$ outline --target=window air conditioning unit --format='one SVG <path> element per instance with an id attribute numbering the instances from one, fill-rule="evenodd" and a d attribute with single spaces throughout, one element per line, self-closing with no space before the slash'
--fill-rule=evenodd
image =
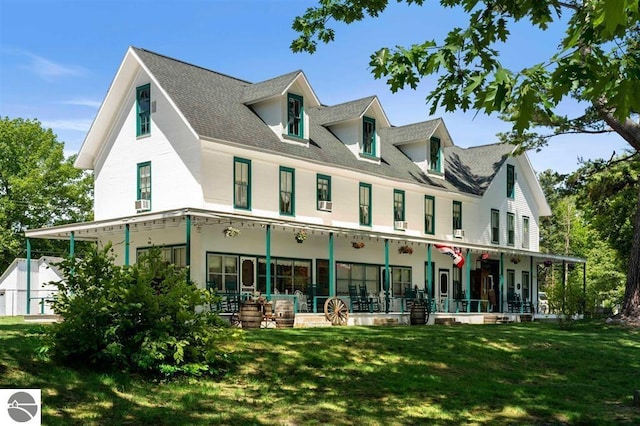
<path id="1" fill-rule="evenodd" d="M 319 210 L 328 211 L 332 211 L 332 202 L 330 201 L 319 201 L 318 204 L 318 208 Z"/>
<path id="2" fill-rule="evenodd" d="M 399 229 L 406 230 L 408 226 L 407 222 L 405 221 L 395 221 L 394 224 L 395 229 Z"/>
<path id="3" fill-rule="evenodd" d="M 454 239 L 455 238 L 464 238 L 465 234 L 464 230 L 462 229 L 455 229 L 453 232 Z"/>
<path id="4" fill-rule="evenodd" d="M 150 200 L 145 199 L 135 200 L 135 207 L 136 211 L 145 211 L 150 210 Z"/>

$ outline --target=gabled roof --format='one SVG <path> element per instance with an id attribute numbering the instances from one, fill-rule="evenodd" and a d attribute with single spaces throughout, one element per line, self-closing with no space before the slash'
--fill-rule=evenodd
<path id="1" fill-rule="evenodd" d="M 57 263 L 63 261 L 63 259 L 59 257 L 43 256 L 38 259 L 32 259 L 33 265 L 37 264 L 39 268 L 39 265 L 46 264 L 56 275 L 62 279 L 64 275 L 60 269 L 51 263 Z M 6 278 L 11 274 L 11 272 L 17 268 L 20 262 L 25 262 L 28 260 L 24 258 L 15 258 L 12 262 L 0 276 L 0 286 L 5 283 Z"/>
<path id="2" fill-rule="evenodd" d="M 441 118 L 434 119 L 402 126 L 386 128 L 381 130 L 382 133 L 387 141 L 394 145 L 404 143 L 425 139 L 429 139 L 435 132 L 439 125 L 443 123 Z"/>
<path id="3" fill-rule="evenodd" d="M 498 143 L 494 144 L 472 147 L 464 149 L 459 147 L 454 146 L 445 148 L 446 174 L 446 178 L 461 191 L 477 195 L 483 195 L 506 160 L 513 151 L 515 147 L 513 145 Z"/>
<path id="4" fill-rule="evenodd" d="M 302 72 L 301 69 L 293 72 L 258 83 L 251 84 L 245 87 L 242 99 L 242 102 L 246 104 L 251 104 L 266 99 L 283 94 L 291 85 Z"/>
<path id="5" fill-rule="evenodd" d="M 347 102 L 333 106 L 321 106 L 317 107 L 314 116 L 317 123 L 324 126 L 328 126 L 353 119 L 361 118 L 369 107 L 373 103 L 376 98 L 375 96 L 370 96 L 361 99 Z"/>

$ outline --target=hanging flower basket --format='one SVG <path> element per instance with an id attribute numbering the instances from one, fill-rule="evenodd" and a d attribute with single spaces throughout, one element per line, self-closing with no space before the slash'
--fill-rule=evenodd
<path id="1" fill-rule="evenodd" d="M 307 236 L 306 232 L 303 229 L 295 234 L 295 238 L 296 242 L 301 244 L 302 243 L 306 240 Z"/>
<path id="2" fill-rule="evenodd" d="M 365 244 L 364 242 L 352 242 L 352 247 L 356 249 L 364 248 Z"/>
<path id="3" fill-rule="evenodd" d="M 223 231 L 223 235 L 224 233 L 225 237 L 234 237 L 240 234 L 240 231 L 237 229 L 231 226 L 227 226 Z"/>
<path id="4" fill-rule="evenodd" d="M 522 260 L 521 256 L 517 255 L 512 257 L 511 258 L 511 262 L 514 264 L 518 264 Z"/>
<path id="5" fill-rule="evenodd" d="M 545 260 L 543 263 L 546 268 L 547 266 L 547 268 L 552 266 L 552 261 L 550 260 Z"/>
<path id="6" fill-rule="evenodd" d="M 401 254 L 413 254 L 413 248 L 409 246 L 405 245 L 404 246 L 400 246 L 398 249 L 398 253 Z"/>

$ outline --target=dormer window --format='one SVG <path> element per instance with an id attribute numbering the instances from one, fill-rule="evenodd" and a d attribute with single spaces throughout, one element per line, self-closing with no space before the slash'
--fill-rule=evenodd
<path id="1" fill-rule="evenodd" d="M 304 138 L 304 132 L 303 97 L 301 96 L 289 93 L 288 96 L 288 115 L 287 119 L 288 127 L 288 136 L 299 138 Z"/>
<path id="2" fill-rule="evenodd" d="M 441 159 L 442 157 L 441 142 L 439 138 L 432 137 L 430 140 L 430 148 L 429 153 L 430 151 L 429 162 L 429 170 L 434 172 L 441 173 L 442 171 L 442 163 Z"/>
<path id="3" fill-rule="evenodd" d="M 375 157 L 376 155 L 376 132 L 375 119 L 367 117 L 363 117 L 363 133 L 362 150 L 362 154 Z"/>

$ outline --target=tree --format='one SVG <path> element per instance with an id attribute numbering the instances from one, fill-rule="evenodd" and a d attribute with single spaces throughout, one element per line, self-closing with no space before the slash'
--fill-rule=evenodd
<path id="1" fill-rule="evenodd" d="M 50 129 L 43 129 L 37 120 L 32 120 L 1 118 L 0 123 L 0 248 L 0 271 L 4 270 L 14 258 L 24 253 L 25 247 L 23 232 L 28 228 L 36 228 L 89 220 L 92 216 L 92 176 L 73 167 L 74 157 L 64 159 L 63 143 L 57 141 L 56 137 Z M 68 244 L 45 240 L 35 240 L 33 246 L 34 253 L 65 253 L 68 249 Z"/>
<path id="2" fill-rule="evenodd" d="M 409 47 L 383 48 L 372 54 L 370 64 L 376 78 L 386 77 L 390 89 L 394 92 L 407 86 L 415 89 L 421 78 L 431 75 L 439 75 L 437 86 L 426 96 L 433 115 L 440 106 L 447 111 L 473 109 L 487 114 L 498 113 L 514 127 L 503 139 L 519 146 L 521 150 L 544 147 L 554 136 L 571 133 L 601 134 L 615 132 L 636 150 L 640 152 L 640 125 L 637 121 L 640 108 L 640 14 L 638 0 L 521 0 L 439 0 L 444 7 L 462 7 L 469 17 L 468 28 L 453 28 L 442 42 L 430 40 Z M 389 0 L 322 0 L 317 7 L 309 7 L 303 15 L 295 18 L 293 28 L 300 36 L 290 44 L 293 51 L 314 53 L 319 41 L 326 43 L 334 41 L 335 31 L 327 25 L 333 20 L 348 24 L 368 17 L 376 17 L 386 9 Z M 512 24 L 527 19 L 536 30 L 544 31 L 551 22 L 567 23 L 565 35 L 558 43 L 558 51 L 543 63 L 536 63 L 517 71 L 504 68 L 499 60 L 498 46 L 508 41 Z M 637 193 L 633 245 L 630 252 L 623 315 L 632 318 L 640 318 L 640 214 L 640 194 Z M 583 109 L 576 117 L 562 113 L 560 103 L 570 99 Z M 406 4 L 424 6 L 425 0 L 404 0 Z"/>

